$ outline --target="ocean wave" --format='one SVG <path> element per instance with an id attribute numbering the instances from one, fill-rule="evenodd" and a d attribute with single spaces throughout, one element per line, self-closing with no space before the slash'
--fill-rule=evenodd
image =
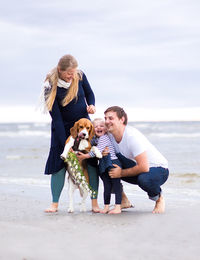
<path id="1" fill-rule="evenodd" d="M 7 155 L 4 157 L 8 160 L 16 160 L 31 159 L 37 159 L 41 157 L 38 155 Z"/>
<path id="2" fill-rule="evenodd" d="M 177 196 L 182 197 L 182 199 L 187 200 L 191 200 L 193 198 L 194 200 L 198 200 L 200 197 L 200 191 L 198 189 L 188 188 L 176 188 L 167 187 L 163 188 L 165 194 L 171 195 L 174 196 L 175 194 L 177 199 Z M 184 197 L 181 196 L 185 195 L 184 196 Z"/>
<path id="3" fill-rule="evenodd" d="M 33 126 L 36 127 L 45 127 L 49 126 L 49 123 L 42 122 L 40 123 L 34 123 Z"/>
<path id="4" fill-rule="evenodd" d="M 21 129 L 29 129 L 31 127 L 30 124 L 20 124 L 16 126 L 18 127 L 16 128 Z"/>
<path id="5" fill-rule="evenodd" d="M 175 187 L 168 182 L 162 188 L 164 196 L 169 197 L 171 197 L 172 196 L 174 200 L 178 199 L 179 200 L 198 201 L 199 201 L 200 197 L 200 191 L 198 187 L 193 187 L 189 188 L 185 186 L 180 186 L 176 184 L 176 187 Z M 146 199 L 146 194 L 136 185 L 131 185 L 124 182 L 123 181 L 123 185 L 126 195 L 129 196 L 135 196 Z"/>
<path id="6" fill-rule="evenodd" d="M 44 187 L 49 187 L 49 181 L 47 180 L 31 178 L 16 178 L 4 177 L 0 177 L 0 183 L 3 184 L 11 184 L 26 185 L 30 185 Z"/>
<path id="7" fill-rule="evenodd" d="M 200 133 L 199 132 L 197 133 L 177 133 L 173 132 L 175 133 L 152 133 L 149 135 L 163 138 L 196 138 L 200 137 Z"/>
<path id="8" fill-rule="evenodd" d="M 7 154 L 6 159 L 11 160 L 18 160 L 22 159 L 22 156 L 18 155 L 8 155 Z"/>
<path id="9" fill-rule="evenodd" d="M 184 173 L 180 174 L 173 174 L 174 177 L 183 178 L 194 178 L 192 179 L 196 178 L 200 178 L 200 174 L 196 173 Z"/>
<path id="10" fill-rule="evenodd" d="M 0 132 L 0 137 L 7 137 L 11 138 L 22 137 L 28 137 L 33 136 L 31 137 L 37 136 L 41 136 L 46 138 L 50 138 L 50 132 L 48 131 L 41 131 L 35 130 L 37 131 L 31 130 L 24 130 L 20 131 L 4 131 Z"/>

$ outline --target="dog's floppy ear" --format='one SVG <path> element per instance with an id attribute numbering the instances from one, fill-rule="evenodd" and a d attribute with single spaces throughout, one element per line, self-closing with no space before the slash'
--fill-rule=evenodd
<path id="1" fill-rule="evenodd" d="M 70 130 L 71 136 L 75 139 L 77 137 L 78 133 L 78 122 L 76 122 L 72 128 Z"/>
<path id="2" fill-rule="evenodd" d="M 90 142 L 95 134 L 94 127 L 92 123 L 91 123 L 90 127 L 89 136 L 89 140 Z"/>

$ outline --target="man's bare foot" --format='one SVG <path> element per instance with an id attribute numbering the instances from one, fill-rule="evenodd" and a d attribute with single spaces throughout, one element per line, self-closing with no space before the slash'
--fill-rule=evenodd
<path id="1" fill-rule="evenodd" d="M 161 195 L 158 200 L 157 200 L 154 208 L 153 213 L 164 213 L 165 209 L 165 201 L 163 197 Z"/>
<path id="2" fill-rule="evenodd" d="M 54 213 L 58 211 L 58 203 L 52 203 L 50 207 L 45 210 L 46 213 Z"/>
<path id="3" fill-rule="evenodd" d="M 101 213 L 105 214 L 109 212 L 109 205 L 105 205 L 103 210 L 100 210 L 100 214 Z"/>
<path id="4" fill-rule="evenodd" d="M 114 206 L 116 207 L 115 208 L 109 211 L 108 214 L 120 214 L 121 212 L 121 205 L 119 204 Z"/>
<path id="5" fill-rule="evenodd" d="M 125 193 L 124 192 L 123 190 L 122 192 L 122 198 L 121 205 L 121 209 L 130 208 L 134 207 L 128 199 Z"/>
<path id="6" fill-rule="evenodd" d="M 92 212 L 97 213 L 99 213 L 101 209 L 100 208 L 98 204 L 97 199 L 92 199 Z"/>

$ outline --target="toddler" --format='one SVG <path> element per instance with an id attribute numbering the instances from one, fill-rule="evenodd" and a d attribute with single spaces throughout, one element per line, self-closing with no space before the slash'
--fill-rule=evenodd
<path id="1" fill-rule="evenodd" d="M 111 168 L 114 168 L 113 164 L 118 164 L 121 168 L 121 164 L 119 160 L 116 155 L 114 147 L 107 133 L 107 131 L 104 120 L 100 118 L 98 118 L 93 121 L 93 123 L 95 130 L 95 136 L 92 142 L 96 142 L 98 150 L 102 153 L 108 146 L 109 150 L 109 154 L 108 155 L 103 157 L 99 161 L 99 173 L 104 185 L 104 209 L 100 211 L 102 213 L 117 214 L 121 213 L 121 208 L 122 190 L 120 180 L 120 178 L 110 178 L 109 174 L 108 173 Z M 113 189 L 115 196 L 115 206 L 113 210 L 109 210 L 110 201 L 111 197 L 111 190 Z M 96 154 L 91 151 L 89 154 L 90 157 L 94 157 L 95 155 Z"/>

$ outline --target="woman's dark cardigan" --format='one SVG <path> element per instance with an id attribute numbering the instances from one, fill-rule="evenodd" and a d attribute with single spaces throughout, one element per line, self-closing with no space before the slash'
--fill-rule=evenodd
<path id="1" fill-rule="evenodd" d="M 79 81 L 78 91 L 77 98 L 73 99 L 70 103 L 63 107 L 61 103 L 63 99 L 66 95 L 68 90 L 64 88 L 57 87 L 57 92 L 55 100 L 52 109 L 50 113 L 52 119 L 51 126 L 51 142 L 49 154 L 46 164 L 45 170 L 45 174 L 53 174 L 65 167 L 64 163 L 60 156 L 63 151 L 66 140 L 70 134 L 70 129 L 78 119 L 83 118 L 89 118 L 87 111 L 87 105 L 95 105 L 95 99 L 94 94 L 87 79 L 85 74 L 83 72 L 82 80 Z"/>

